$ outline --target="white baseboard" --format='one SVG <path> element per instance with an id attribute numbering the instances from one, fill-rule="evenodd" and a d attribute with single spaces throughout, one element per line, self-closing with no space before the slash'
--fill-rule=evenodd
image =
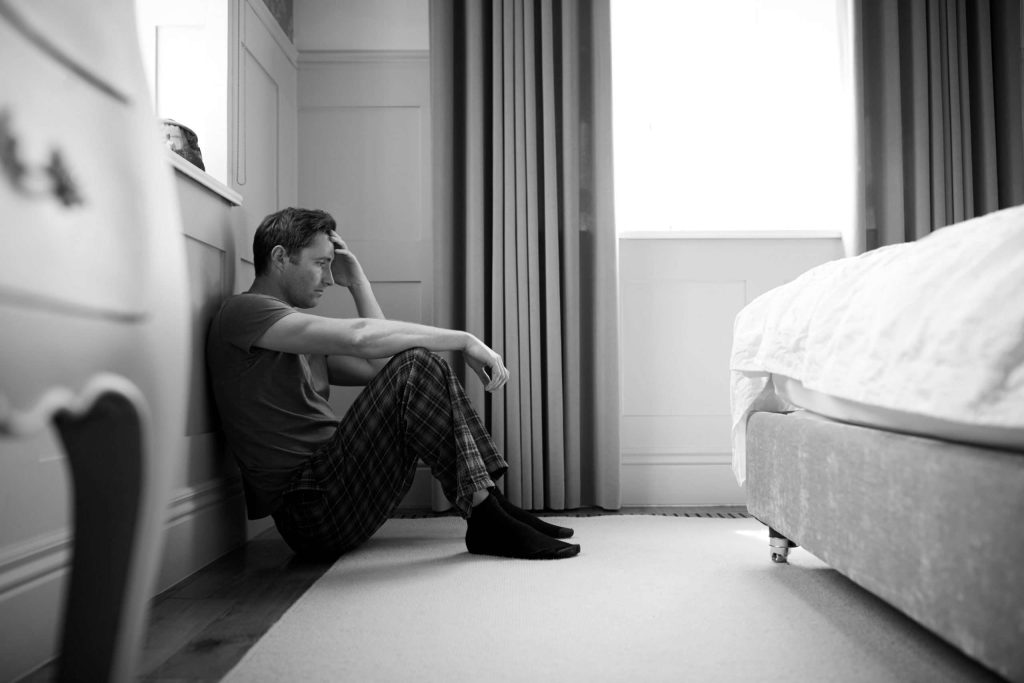
<path id="1" fill-rule="evenodd" d="M 659 506 L 730 506 L 747 504 L 745 492 L 736 482 L 731 469 L 731 456 L 727 454 L 634 453 L 623 455 L 621 474 L 622 505 L 642 507 Z M 410 491 L 399 506 L 399 510 L 417 510 L 432 509 L 432 478 L 428 468 L 420 467 Z"/>
<path id="2" fill-rule="evenodd" d="M 0 665 L 0 680 L 14 680 L 28 673 L 53 657 L 58 647 L 58 633 L 55 627 L 62 610 L 65 585 L 68 577 L 71 548 L 70 534 L 63 531 L 35 538 L 28 542 L 6 547 L 0 554 Z"/>
<path id="3" fill-rule="evenodd" d="M 631 507 L 672 506 L 733 506 L 746 504 L 745 490 L 736 483 L 732 470 L 730 454 L 623 453 L 621 473 L 622 505 Z M 432 509 L 432 478 L 428 468 L 422 465 L 417 471 L 412 488 L 399 506 L 399 510 L 417 510 Z"/>
<path id="4" fill-rule="evenodd" d="M 247 540 L 249 536 L 241 482 L 237 479 L 216 479 L 179 490 L 172 498 L 168 510 L 160 572 L 155 587 L 157 593 L 167 589 Z"/>
<path id="5" fill-rule="evenodd" d="M 621 478 L 622 506 L 692 506 L 745 505 L 746 497 L 743 488 L 738 485 L 732 472 L 730 454 L 625 453 L 622 457 Z"/>

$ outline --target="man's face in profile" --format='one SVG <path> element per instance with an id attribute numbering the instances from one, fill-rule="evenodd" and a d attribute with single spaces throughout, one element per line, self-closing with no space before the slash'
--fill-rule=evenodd
<path id="1" fill-rule="evenodd" d="M 282 287 L 288 298 L 287 303 L 297 308 L 311 308 L 317 305 L 325 290 L 334 283 L 331 271 L 331 264 L 334 258 L 334 244 L 326 234 L 318 233 L 311 244 L 287 259 L 283 276 Z"/>

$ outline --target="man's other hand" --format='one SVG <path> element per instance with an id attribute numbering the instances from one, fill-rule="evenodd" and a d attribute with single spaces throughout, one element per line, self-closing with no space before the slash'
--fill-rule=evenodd
<path id="1" fill-rule="evenodd" d="M 479 378 L 488 392 L 492 392 L 502 387 L 508 380 L 510 374 L 503 362 L 501 356 L 487 346 L 474 336 L 470 335 L 470 339 L 464 351 L 466 362 Z"/>

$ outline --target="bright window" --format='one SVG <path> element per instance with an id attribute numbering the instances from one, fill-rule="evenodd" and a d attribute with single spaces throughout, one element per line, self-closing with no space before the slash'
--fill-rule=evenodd
<path id="1" fill-rule="evenodd" d="M 854 170 L 852 100 L 845 36 L 848 0 L 611 0 L 616 223 L 620 232 L 756 230 L 845 230 L 852 204 Z"/>
<path id="2" fill-rule="evenodd" d="M 223 183 L 227 184 L 228 142 L 228 48 L 230 3 L 226 0 L 135 0 L 137 26 L 143 62 L 158 118 L 175 120 L 193 130 L 197 135 L 207 173 Z"/>

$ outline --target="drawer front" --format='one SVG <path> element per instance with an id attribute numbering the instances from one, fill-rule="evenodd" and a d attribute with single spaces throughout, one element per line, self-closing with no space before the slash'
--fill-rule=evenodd
<path id="1" fill-rule="evenodd" d="M 8 260 L 0 271 L 0 300 L 7 304 L 56 309 L 72 313 L 132 318 L 144 315 L 147 299 L 145 266 L 150 253 L 138 179 L 118 139 L 126 131 L 138 130 L 130 122 L 133 115 L 130 106 L 108 95 L 0 18 L 0 142 L 0 243 Z"/>
<path id="2" fill-rule="evenodd" d="M 54 58 L 65 62 L 85 77 L 95 79 L 94 84 L 118 96 L 122 96 L 131 91 L 139 56 L 133 8 L 134 0 L 32 0 L 0 0 L 0 15 L 43 50 Z"/>

